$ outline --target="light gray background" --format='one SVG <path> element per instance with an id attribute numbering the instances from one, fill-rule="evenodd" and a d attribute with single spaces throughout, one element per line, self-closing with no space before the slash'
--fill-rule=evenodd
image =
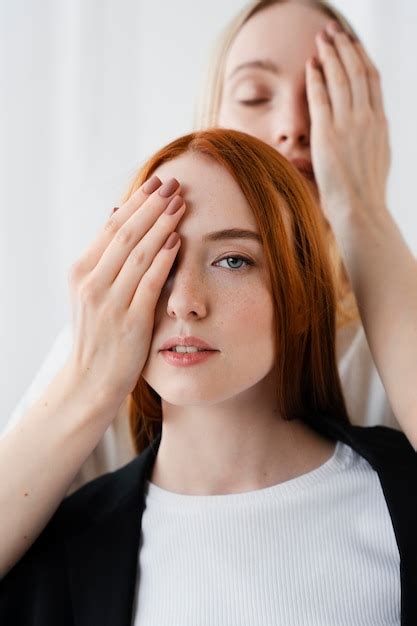
<path id="1" fill-rule="evenodd" d="M 221 29 L 236 11 L 247 3 L 237 0 L 186 0 L 145 2 L 141 0 L 71 0 L 57 1 L 0 0 L 0 285 L 0 430 L 33 378 L 57 334 L 70 318 L 67 279 L 68 268 L 80 255 L 119 200 L 140 163 L 156 149 L 177 136 L 191 130 L 195 103 L 209 51 Z M 351 20 L 382 73 L 387 115 L 390 122 L 393 162 L 389 183 L 389 205 L 412 249 L 417 252 L 417 203 L 415 194 L 417 83 L 416 79 L 417 3 L 411 0 L 336 0 L 335 4 Z"/>

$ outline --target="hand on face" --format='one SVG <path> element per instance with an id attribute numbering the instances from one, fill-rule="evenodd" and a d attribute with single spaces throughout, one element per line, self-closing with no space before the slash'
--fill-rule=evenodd
<path id="1" fill-rule="evenodd" d="M 390 162 L 390 153 L 387 121 L 385 115 L 379 74 L 359 41 L 354 41 L 342 30 L 338 30 L 335 22 L 331 22 L 316 37 L 319 59 L 309 59 L 306 65 L 307 94 L 311 120 L 311 154 L 322 207 L 331 224 L 344 208 L 366 207 L 369 212 L 385 205 L 386 185 Z"/>

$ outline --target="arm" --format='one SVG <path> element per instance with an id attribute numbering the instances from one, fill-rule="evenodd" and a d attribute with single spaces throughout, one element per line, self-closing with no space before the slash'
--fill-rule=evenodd
<path id="1" fill-rule="evenodd" d="M 74 338 L 71 356 L 42 395 L 18 423 L 0 441 L 0 477 L 11 476 L 9 480 L 0 480 L 0 506 L 3 516 L 0 532 L 0 576 L 4 575 L 34 541 L 53 514 L 66 493 L 77 471 L 91 453 L 118 412 L 125 399 L 134 389 L 148 358 L 153 336 L 156 306 L 181 244 L 180 238 L 173 247 L 167 247 L 166 243 L 185 211 L 185 201 L 177 193 L 182 190 L 176 178 L 163 185 L 156 175 L 136 189 L 102 228 L 81 257 L 71 268 L 69 282 L 73 313 Z M 172 201 L 178 202 L 178 196 L 183 204 L 175 214 L 164 211 Z"/>
<path id="2" fill-rule="evenodd" d="M 58 371 L 63 367 L 71 353 L 72 343 L 72 331 L 71 326 L 68 322 L 61 330 L 58 334 L 35 375 L 30 384 L 23 394 L 14 408 L 0 436 L 11 429 L 25 415 L 28 410 L 35 402 L 46 388 Z"/>
<path id="3" fill-rule="evenodd" d="M 409 249 L 393 218 L 385 207 L 381 207 L 371 219 L 368 213 L 358 207 L 352 207 L 352 211 L 338 226 L 341 232 L 335 236 L 342 242 L 341 251 L 357 301 L 369 346 L 395 415 L 412 446 L 417 452 L 417 261 Z"/>
<path id="4" fill-rule="evenodd" d="M 80 467 L 93 450 L 118 411 L 119 407 L 100 398 L 94 390 L 89 388 L 82 377 L 72 368 L 65 366 L 58 373 L 40 398 L 21 419 L 0 441 L 0 499 L 1 520 L 0 567 L 1 579 L 29 548 L 43 529 L 65 496 Z"/>
<path id="5" fill-rule="evenodd" d="M 390 161 L 388 126 L 383 106 L 380 76 L 361 44 L 329 25 L 326 32 L 330 37 L 318 35 L 317 42 L 319 61 L 307 64 L 307 90 L 312 122 L 311 140 L 313 161 L 323 210 L 333 229 L 354 291 L 371 352 L 397 419 L 413 447 L 417 450 L 417 263 L 386 206 L 386 185 Z"/>

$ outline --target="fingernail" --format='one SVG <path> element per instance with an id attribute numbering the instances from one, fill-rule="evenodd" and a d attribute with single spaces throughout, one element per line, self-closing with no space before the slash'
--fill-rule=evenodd
<path id="1" fill-rule="evenodd" d="M 143 185 L 142 189 L 144 193 L 149 194 L 153 193 L 162 183 L 162 181 L 155 175 L 150 179 Z"/>
<path id="2" fill-rule="evenodd" d="M 340 32 L 344 30 L 341 24 L 336 20 L 332 21 L 329 25 L 334 31 L 339 32 Z"/>
<path id="3" fill-rule="evenodd" d="M 166 214 L 172 215 L 176 213 L 184 204 L 184 200 L 181 196 L 177 195 L 169 202 L 168 206 L 165 211 Z"/>
<path id="4" fill-rule="evenodd" d="M 320 35 L 323 41 L 324 41 L 327 43 L 332 43 L 332 39 L 331 38 L 325 30 L 321 30 L 323 31 L 320 31 Z"/>
<path id="5" fill-rule="evenodd" d="M 315 56 L 314 55 L 311 59 L 311 64 L 314 69 L 320 69 L 320 63 L 317 57 Z"/>
<path id="6" fill-rule="evenodd" d="M 179 182 L 174 178 L 173 178 L 168 181 L 162 185 L 162 186 L 159 190 L 159 194 L 163 197 L 170 197 L 179 186 Z"/>

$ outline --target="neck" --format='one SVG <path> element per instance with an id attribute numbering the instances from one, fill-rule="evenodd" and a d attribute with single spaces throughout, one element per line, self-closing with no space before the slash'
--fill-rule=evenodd
<path id="1" fill-rule="evenodd" d="M 150 480 L 158 486 L 169 491 L 189 495 L 216 495 L 238 493 L 265 488 L 289 480 L 317 468 L 330 458 L 335 448 L 335 442 L 321 436 L 300 420 L 286 421 L 274 412 L 247 409 L 237 412 L 223 407 L 189 407 L 170 405 L 163 402 L 163 420 L 161 441 Z"/>

